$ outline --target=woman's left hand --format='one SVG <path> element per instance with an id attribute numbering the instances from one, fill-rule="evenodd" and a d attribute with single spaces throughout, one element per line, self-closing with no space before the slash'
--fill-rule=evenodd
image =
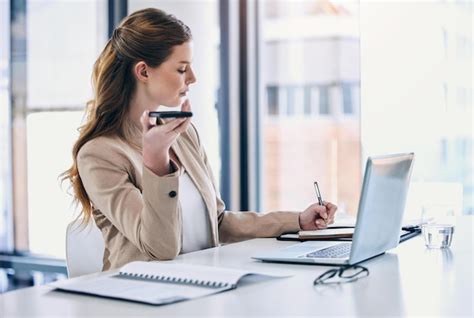
<path id="1" fill-rule="evenodd" d="M 334 218 L 337 208 L 337 206 L 329 202 L 323 201 L 324 206 L 317 203 L 311 205 L 304 211 L 299 214 L 299 222 L 301 230 L 317 230 L 326 228 L 330 224 L 334 223 Z"/>

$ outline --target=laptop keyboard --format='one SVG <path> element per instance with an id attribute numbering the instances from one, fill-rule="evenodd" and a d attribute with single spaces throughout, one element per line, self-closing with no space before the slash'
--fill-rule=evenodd
<path id="1" fill-rule="evenodd" d="M 345 258 L 349 257 L 351 249 L 351 243 L 342 243 L 340 244 L 334 245 L 317 251 L 306 254 L 307 259 L 308 258 Z"/>

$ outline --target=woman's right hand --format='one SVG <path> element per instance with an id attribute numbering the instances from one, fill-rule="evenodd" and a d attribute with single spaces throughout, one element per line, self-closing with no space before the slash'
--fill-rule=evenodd
<path id="1" fill-rule="evenodd" d="M 149 116 L 149 112 L 147 109 L 142 115 L 140 119 L 142 127 L 143 160 L 144 165 L 157 175 L 162 176 L 169 174 L 172 170 L 171 167 L 169 151 L 171 146 L 176 140 L 182 132 L 186 131 L 190 122 L 190 118 L 178 118 L 170 120 L 161 125 L 152 124 Z M 183 104 L 183 111 L 190 106 L 186 107 Z"/>

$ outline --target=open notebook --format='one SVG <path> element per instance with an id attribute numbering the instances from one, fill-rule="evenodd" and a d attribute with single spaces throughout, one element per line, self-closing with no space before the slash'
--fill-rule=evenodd
<path id="1" fill-rule="evenodd" d="M 277 238 L 280 240 L 298 240 L 302 241 L 309 240 L 352 240 L 352 236 L 354 232 L 354 226 L 337 226 L 335 227 L 330 227 L 326 229 L 317 230 L 311 231 L 300 231 L 297 233 L 289 233 L 283 234 Z"/>
<path id="2" fill-rule="evenodd" d="M 332 227 L 325 229 L 321 230 L 309 231 L 300 231 L 297 233 L 288 233 L 280 235 L 277 239 L 284 241 L 305 241 L 312 240 L 319 241 L 317 240 L 326 241 L 352 241 L 352 237 L 354 232 L 354 227 L 346 226 L 341 226 L 339 227 Z M 400 243 L 415 236 L 421 233 L 421 228 L 418 226 L 404 226 L 400 233 Z"/>
<path id="3" fill-rule="evenodd" d="M 255 275 L 259 278 L 266 278 L 287 277 L 287 275 L 249 271 L 244 270 L 213 267 L 209 266 L 154 262 L 147 262 L 138 261 L 129 263 L 121 268 L 118 274 L 106 276 L 80 280 L 68 280 L 56 282 L 52 284 L 58 290 L 132 301 L 156 305 L 162 305 L 200 297 L 236 288 L 239 281 L 242 277 L 249 275 Z"/>

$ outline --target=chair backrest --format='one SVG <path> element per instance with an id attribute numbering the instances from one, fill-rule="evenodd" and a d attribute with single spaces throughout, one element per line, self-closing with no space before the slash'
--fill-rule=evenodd
<path id="1" fill-rule="evenodd" d="M 103 265 L 104 245 L 103 236 L 92 219 L 86 226 L 81 225 L 82 219 L 77 219 L 68 225 L 66 233 L 66 259 L 68 275 L 69 278 L 102 271 Z"/>

